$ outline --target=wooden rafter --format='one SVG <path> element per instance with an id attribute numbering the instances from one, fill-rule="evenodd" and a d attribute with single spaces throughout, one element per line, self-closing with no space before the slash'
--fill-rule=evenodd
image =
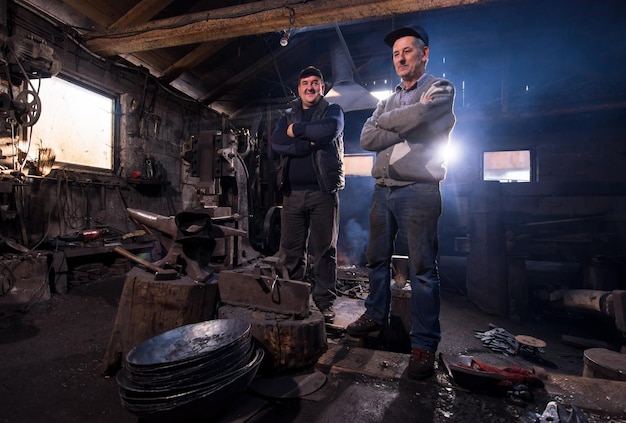
<path id="1" fill-rule="evenodd" d="M 167 6 L 173 2 L 173 0 L 142 0 L 135 6 L 109 27 L 109 29 L 121 28 L 137 24 L 142 24 L 147 22 Z"/>
<path id="2" fill-rule="evenodd" d="M 493 0 L 391 0 L 376 1 L 372 0 L 320 0 L 316 1 L 296 0 L 267 0 L 185 15 L 131 26 L 86 34 L 86 46 L 95 53 L 106 56 L 170 47 L 279 31 L 288 28 L 308 27 L 378 17 L 382 17 L 434 9 L 482 3 Z"/>

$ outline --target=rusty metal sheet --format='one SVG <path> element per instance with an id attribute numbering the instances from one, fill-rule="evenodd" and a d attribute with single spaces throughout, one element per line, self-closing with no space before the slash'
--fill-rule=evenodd
<path id="1" fill-rule="evenodd" d="M 259 310 L 278 313 L 295 315 L 299 317 L 306 317 L 309 313 L 309 306 L 310 284 L 306 282 L 290 280 L 264 274 L 258 270 L 247 271 L 243 270 L 224 270 L 219 273 L 218 284 L 220 299 L 225 304 L 255 308 Z"/>

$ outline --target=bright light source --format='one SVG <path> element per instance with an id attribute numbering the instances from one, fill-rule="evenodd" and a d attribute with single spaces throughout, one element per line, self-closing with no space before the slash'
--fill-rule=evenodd
<path id="1" fill-rule="evenodd" d="M 461 155 L 461 151 L 457 144 L 456 144 L 451 141 L 445 145 L 442 149 L 440 153 L 443 157 L 444 162 L 448 165 L 457 161 Z"/>
<path id="2" fill-rule="evenodd" d="M 283 30 L 284 34 L 281 38 L 279 42 L 282 47 L 286 47 L 288 45 L 290 37 L 290 30 Z"/>
<path id="3" fill-rule="evenodd" d="M 84 166 L 107 169 L 112 169 L 113 163 L 114 117 L 114 100 L 110 97 L 105 96 L 57 77 L 42 79 L 38 82 L 41 86 L 40 95 L 43 106 L 41 110 L 41 116 L 37 124 L 32 127 L 31 134 L 33 142 L 37 142 L 39 148 L 50 148 L 54 153 L 56 162 Z M 37 158 L 37 150 L 33 150 L 33 161 Z"/>

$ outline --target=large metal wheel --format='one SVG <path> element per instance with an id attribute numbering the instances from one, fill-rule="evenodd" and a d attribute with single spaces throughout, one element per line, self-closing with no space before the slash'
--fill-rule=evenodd
<path id="1" fill-rule="evenodd" d="M 280 246 L 281 220 L 280 221 L 281 208 L 276 206 L 268 208 L 263 224 L 263 228 L 262 239 L 264 254 L 268 255 L 272 255 L 278 251 Z"/>
<path id="2" fill-rule="evenodd" d="M 20 110 L 20 115 L 18 119 L 21 125 L 28 127 L 32 126 L 39 120 L 41 112 L 41 101 L 39 96 L 35 91 L 26 90 L 21 92 L 16 96 L 14 101 Z"/>

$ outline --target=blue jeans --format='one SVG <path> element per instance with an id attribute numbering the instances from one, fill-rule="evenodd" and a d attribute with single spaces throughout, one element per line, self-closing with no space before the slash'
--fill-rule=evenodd
<path id="1" fill-rule="evenodd" d="M 320 307 L 332 305 L 336 296 L 337 262 L 337 250 L 339 206 L 338 194 L 309 190 L 294 190 L 283 197 L 283 207 L 281 213 L 281 258 L 290 278 L 296 280 L 305 280 L 307 273 L 307 254 L 311 255 L 313 259 L 312 273 L 309 279 L 312 285 L 312 293 L 313 301 Z M 310 244 L 311 251 L 307 252 Z"/>
<path id="2" fill-rule="evenodd" d="M 442 209 L 439 185 L 434 183 L 415 183 L 407 186 L 390 188 L 376 185 L 373 193 L 370 214 L 370 228 L 368 245 L 366 254 L 369 274 L 369 293 L 365 301 L 366 315 L 381 325 L 387 323 L 389 317 L 391 300 L 391 257 L 394 252 L 409 256 L 408 262 L 411 291 L 411 328 L 409 333 L 412 346 L 431 351 L 436 351 L 441 337 L 439 317 L 440 307 L 440 283 L 437 260 L 438 250 L 438 222 Z"/>

